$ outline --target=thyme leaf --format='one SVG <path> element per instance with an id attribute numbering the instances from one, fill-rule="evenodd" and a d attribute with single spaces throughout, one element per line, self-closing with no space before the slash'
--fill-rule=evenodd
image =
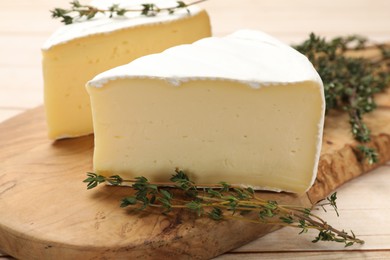
<path id="1" fill-rule="evenodd" d="M 357 147 L 369 164 L 376 163 L 379 158 L 374 148 L 370 148 L 368 144 L 371 140 L 371 131 L 365 123 L 363 119 L 363 115 L 371 112 L 377 108 L 374 98 L 374 95 L 382 91 L 389 86 L 390 80 L 390 46 L 378 45 L 371 46 L 380 50 L 380 57 L 376 60 L 348 55 L 349 52 L 368 48 L 368 40 L 364 37 L 356 35 L 344 37 L 339 37 L 329 40 L 320 37 L 312 33 L 307 40 L 300 44 L 293 47 L 306 56 L 307 56 L 320 75 L 324 84 L 326 107 L 326 111 L 335 110 L 340 110 L 348 112 L 351 132 L 356 141 L 360 143 Z"/>
<path id="2" fill-rule="evenodd" d="M 357 238 L 353 232 L 348 233 L 343 230 L 338 230 L 329 225 L 326 221 L 322 219 L 313 213 L 312 209 L 299 206 L 289 205 L 284 205 L 277 201 L 261 199 L 251 188 L 236 187 L 225 182 L 213 186 L 213 188 L 198 188 L 204 185 L 196 185 L 181 169 L 176 169 L 169 183 L 157 183 L 149 182 L 147 178 L 143 177 L 138 177 L 132 180 L 125 180 L 117 175 L 106 177 L 92 173 L 87 173 L 87 177 L 84 181 L 89 189 L 93 188 L 102 183 L 107 182 L 113 185 L 119 185 L 126 182 L 132 185 L 129 187 L 134 191 L 134 195 L 123 198 L 119 207 L 131 207 L 139 211 L 153 208 L 159 211 L 163 214 L 167 214 L 176 209 L 183 209 L 193 213 L 198 217 L 208 217 L 216 221 L 230 220 L 245 221 L 253 223 L 293 227 L 300 229 L 299 234 L 303 234 L 308 232 L 308 230 L 314 230 L 318 231 L 318 235 L 314 238 L 313 242 L 324 241 L 331 241 L 342 243 L 346 246 L 351 246 L 357 243 L 363 245 L 364 241 Z M 338 196 L 334 193 L 318 205 L 326 211 L 326 207 L 329 206 L 335 210 L 338 216 L 336 201 Z"/>
<path id="3" fill-rule="evenodd" d="M 119 17 L 124 17 L 127 13 L 134 12 L 144 16 L 151 17 L 155 16 L 161 12 L 165 11 L 170 14 L 174 14 L 177 10 L 186 10 L 189 15 L 190 13 L 188 7 L 208 0 L 200 0 L 189 3 L 186 3 L 182 1 L 176 1 L 176 6 L 161 8 L 155 4 L 151 3 L 144 3 L 138 8 L 130 9 L 132 8 L 124 8 L 116 4 L 111 5 L 106 9 L 100 9 L 94 6 L 81 4 L 78 0 L 73 0 L 75 1 L 70 2 L 70 9 L 59 8 L 55 8 L 52 10 L 50 10 L 52 18 L 56 19 L 60 19 L 61 22 L 67 25 L 77 22 L 81 22 L 92 19 L 98 14 L 108 14 L 108 18 Z"/>

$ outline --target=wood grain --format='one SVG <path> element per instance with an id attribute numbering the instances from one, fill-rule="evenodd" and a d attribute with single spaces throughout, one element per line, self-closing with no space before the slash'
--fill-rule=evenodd
<path id="1" fill-rule="evenodd" d="M 297 236 L 299 230 L 288 228 L 281 229 L 245 245 L 229 253 L 242 253 L 243 255 L 256 252 L 262 257 L 264 253 L 286 253 L 284 257 L 288 257 L 290 252 L 292 257 L 295 252 L 316 252 L 321 253 L 341 251 L 357 251 L 364 252 L 368 260 L 371 253 L 384 251 L 390 244 L 390 222 L 386 220 L 390 210 L 390 200 L 387 199 L 390 195 L 389 186 L 389 179 L 390 165 L 385 165 L 350 181 L 337 190 L 339 217 L 332 211 L 324 212 L 320 210 L 316 211 L 319 216 L 327 220 L 329 224 L 341 229 L 349 230 L 353 230 L 357 236 L 365 241 L 365 245 L 346 248 L 341 244 L 329 243 L 312 243 L 311 241 L 317 233 L 312 231 L 305 235 Z M 382 196 L 386 199 L 379 198 L 378 195 Z"/>
<path id="2" fill-rule="evenodd" d="M 362 259 L 379 260 L 390 259 L 390 252 L 374 251 L 359 252 L 355 252 L 347 251 L 349 252 L 326 251 L 319 251 L 315 252 L 292 252 L 288 253 L 284 252 L 264 253 L 243 253 L 231 254 L 227 256 L 221 257 L 216 258 L 216 260 L 232 260 L 241 259 L 256 260 L 261 259 L 265 260 L 272 259 L 278 259 L 291 260 L 302 259 L 321 260 L 325 259 L 330 260 L 338 260 L 342 259 L 345 260 L 352 259 L 350 260 Z"/>
<path id="3" fill-rule="evenodd" d="M 93 137 L 89 136 L 52 142 L 47 139 L 43 108 L 39 107 L 0 125 L 0 208 L 5 211 L 0 217 L 0 249 L 18 258 L 41 259 L 50 259 L 58 257 L 62 259 L 129 258 L 157 259 L 161 257 L 185 259 L 208 259 L 243 245 L 278 228 L 273 226 L 227 221 L 217 223 L 206 218 L 197 218 L 183 211 L 169 216 L 151 214 L 133 215 L 118 207 L 118 203 L 129 191 L 124 187 L 110 187 L 104 186 L 92 191 L 86 191 L 84 185 L 81 181 L 92 168 Z M 300 196 L 284 193 L 262 192 L 258 195 L 286 203 L 308 206 L 316 202 L 347 181 L 368 171 L 369 167 L 362 161 L 352 147 L 354 143 L 349 133 L 349 126 L 344 114 L 335 113 L 327 117 L 318 176 L 314 186 L 307 194 Z M 390 126 L 385 122 L 390 122 L 390 109 L 385 107 L 377 110 L 366 118 L 371 128 L 378 129 L 372 143 L 381 153 L 381 164 L 390 159 Z"/>
<path id="4" fill-rule="evenodd" d="M 206 218 L 197 218 L 185 212 L 179 212 L 172 216 L 163 216 L 151 214 L 133 215 L 118 207 L 118 201 L 128 193 L 128 189 L 124 187 L 102 187 L 93 191 L 86 191 L 85 186 L 81 181 L 92 167 L 91 163 L 93 144 L 92 136 L 58 141 L 54 143 L 47 139 L 42 107 L 30 111 L 4 123 L 0 127 L 0 207 L 5 211 L 0 217 L 0 249 L 18 258 L 41 259 L 51 259 L 57 257 L 64 259 L 92 259 L 96 257 L 103 258 L 128 258 L 157 259 L 161 257 L 187 259 L 203 259 L 215 256 L 244 244 L 275 229 L 275 227 L 228 221 L 217 223 Z M 306 196 L 300 197 L 289 194 L 263 193 L 266 197 L 300 205 L 310 205 Z"/>
<path id="5" fill-rule="evenodd" d="M 212 18 L 214 35 L 224 35 L 240 28 L 251 28 L 265 31 L 288 43 L 302 41 L 312 31 L 328 37 L 356 33 L 363 34 L 376 41 L 385 41 L 390 39 L 390 18 L 389 13 L 390 1 L 384 0 L 350 0 L 340 1 L 334 0 L 322 1 L 300 0 L 296 1 L 234 0 L 211 0 L 204 4 Z M 20 0 L 2 3 L 0 13 L 0 79 L 0 121 L 4 120 L 42 103 L 42 80 L 40 70 L 40 47 L 50 34 L 61 25 L 57 21 L 52 20 L 48 14 L 50 8 L 68 6 L 69 0 L 38 0 L 34 1 Z M 342 227 L 351 228 L 366 240 L 366 246 L 357 249 L 362 251 L 350 255 L 355 259 L 387 259 L 390 248 L 390 229 L 384 217 L 390 213 L 389 196 L 389 180 L 386 176 L 390 170 L 383 167 L 342 186 L 339 190 L 339 207 L 346 210 L 339 219 L 330 214 L 323 216 L 331 222 L 337 222 Z M 295 230 L 281 229 L 238 249 L 241 254 L 228 254 L 219 258 L 242 259 L 256 258 L 269 259 L 294 259 L 306 257 L 313 259 L 348 257 L 350 252 L 335 252 L 335 250 L 345 250 L 337 245 L 313 245 L 303 236 L 296 237 Z M 303 248 L 311 248 L 312 252 L 293 253 Z M 390 95 L 384 97 L 386 103 L 390 100 Z M 5 211 L 0 207 L 0 216 Z M 283 249 L 285 253 L 277 253 Z M 362 206 L 370 204 L 369 208 Z M 355 216 L 360 216 L 357 222 Z M 18 125 L 23 128 L 24 123 Z M 262 253 L 263 251 L 276 253 Z M 383 250 L 376 251 L 371 248 Z"/>

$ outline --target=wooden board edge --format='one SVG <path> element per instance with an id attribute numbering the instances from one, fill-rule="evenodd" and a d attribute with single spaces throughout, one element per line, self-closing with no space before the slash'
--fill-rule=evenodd
<path id="1" fill-rule="evenodd" d="M 319 201 L 327 197 L 330 193 L 334 191 L 345 183 L 382 165 L 383 165 L 390 160 L 390 134 L 381 134 L 372 137 L 372 141 L 368 145 L 376 149 L 376 150 L 379 155 L 379 160 L 377 163 L 370 165 L 361 156 L 360 152 L 356 149 L 354 144 L 347 144 L 336 153 L 322 155 L 319 163 L 316 181 L 307 193 L 312 204 L 314 205 Z"/>
<path id="2" fill-rule="evenodd" d="M 373 137 L 372 145 L 376 147 L 381 156 L 378 164 L 371 166 L 360 160 L 358 152 L 353 148 L 353 144 L 348 144 L 335 153 L 322 155 L 317 180 L 311 190 L 306 194 L 299 198 L 306 208 L 326 196 L 344 183 L 368 171 L 385 163 L 390 158 L 390 135 L 384 134 L 380 134 Z M 150 241 L 150 245 L 154 247 L 153 252 L 148 253 L 149 260 L 159 256 L 171 256 L 180 259 L 195 253 L 197 259 L 203 259 L 219 255 L 269 233 L 279 228 L 260 225 L 235 225 L 231 221 L 226 224 L 232 226 L 232 233 L 239 232 L 245 232 L 245 236 L 239 239 L 236 237 L 228 238 L 227 235 L 224 239 L 224 245 L 218 244 L 221 240 L 220 234 L 224 234 L 222 225 L 216 228 L 220 231 L 210 237 L 203 237 L 200 232 L 189 237 L 184 241 L 177 240 L 173 249 L 171 250 L 162 244 L 155 241 Z M 76 256 L 81 254 L 92 257 L 98 253 L 103 257 L 114 257 L 126 254 L 125 247 L 116 249 L 90 248 L 86 251 L 81 251 L 71 245 L 65 246 L 61 246 L 51 245 L 50 250 L 44 248 L 45 245 L 35 240 L 30 240 L 25 236 L 26 243 L 17 246 L 11 250 L 4 250 L 7 252 L 20 252 L 19 253 L 24 250 L 20 247 L 28 247 L 33 248 L 38 246 L 39 251 L 49 256 L 56 256 L 54 252 L 52 255 L 48 253 L 55 250 L 60 253 L 73 252 Z M 36 122 L 42 120 L 42 110 L 39 108 L 19 115 L 28 122 Z M 200 243 L 195 251 L 187 251 L 191 248 L 184 248 L 181 246 L 191 244 L 194 239 Z M 6 122 L 7 130 L 20 123 L 16 120 L 10 120 Z M 214 244 L 213 248 L 205 251 L 202 245 L 211 243 Z M 293 201 L 299 200 L 291 194 L 283 194 Z M 44 134 L 40 133 L 37 139 L 41 139 Z M 14 135 L 19 136 L 21 132 Z M 29 253 L 25 249 L 24 253 Z"/>

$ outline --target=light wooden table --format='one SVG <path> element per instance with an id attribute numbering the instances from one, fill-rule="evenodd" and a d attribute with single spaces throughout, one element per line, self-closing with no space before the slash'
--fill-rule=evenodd
<path id="1" fill-rule="evenodd" d="M 263 0 L 211 0 L 202 5 L 210 12 L 214 35 L 224 35 L 241 28 L 249 28 L 262 30 L 275 36 L 288 43 L 296 43 L 302 41 L 312 31 L 327 37 L 356 33 L 365 35 L 376 41 L 390 41 L 390 1 L 384 0 L 330 0 L 326 1 L 310 0 L 285 1 L 279 0 L 268 1 Z M 299 259 L 306 257 L 313 259 L 390 259 L 390 163 L 345 185 L 338 191 L 340 215 L 339 219 L 331 212 L 319 214 L 337 227 L 351 229 L 367 243 L 363 246 L 346 249 L 341 245 L 330 243 L 311 244 L 314 234 L 297 236 L 297 231 L 286 228 L 268 235 L 218 258 L 223 259 Z M 40 47 L 48 36 L 61 24 L 51 19 L 48 10 L 54 7 L 68 6 L 69 0 L 19 0 L 17 1 L 3 1 L 0 5 L 0 122 L 43 103 L 43 88 L 40 63 L 41 59 Z M 8 258 L 0 252 L 0 259 Z"/>

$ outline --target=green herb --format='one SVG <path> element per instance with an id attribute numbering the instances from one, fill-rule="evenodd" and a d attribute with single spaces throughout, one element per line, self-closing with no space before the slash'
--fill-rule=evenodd
<path id="1" fill-rule="evenodd" d="M 106 177 L 92 173 L 88 173 L 88 178 L 84 180 L 88 189 L 95 188 L 99 183 L 107 182 L 112 185 L 120 185 L 126 182 L 129 183 L 134 191 L 133 195 L 123 198 L 120 205 L 122 207 L 132 207 L 137 211 L 141 211 L 147 209 L 154 209 L 159 211 L 164 214 L 168 214 L 176 209 L 185 209 L 195 214 L 200 217 L 208 217 L 216 221 L 231 220 L 247 221 L 252 223 L 265 224 L 294 227 L 300 230 L 299 234 L 307 233 L 310 230 L 317 230 L 318 234 L 312 242 L 325 241 L 331 241 L 343 243 L 347 247 L 356 243 L 363 244 L 364 242 L 356 237 L 352 231 L 350 235 L 344 231 L 340 231 L 332 227 L 325 221 L 313 213 L 312 209 L 299 206 L 289 205 L 285 205 L 275 201 L 262 199 L 256 194 L 252 188 L 235 187 L 224 182 L 219 184 L 212 188 L 197 188 L 200 186 L 191 181 L 188 177 L 182 170 L 176 169 L 175 173 L 171 178 L 169 183 L 152 183 L 143 177 L 138 177 L 133 180 L 125 180 L 118 176 Z M 332 207 L 338 215 L 336 201 L 337 197 L 335 193 L 317 205 L 326 211 L 326 207 Z"/>
<path id="2" fill-rule="evenodd" d="M 367 147 L 368 146 L 358 145 L 357 148 L 363 156 L 367 160 L 369 164 L 373 164 L 377 162 L 378 160 L 378 154 L 375 149 Z"/>
<path id="3" fill-rule="evenodd" d="M 116 16 L 125 16 L 126 13 L 132 12 L 136 12 L 142 15 L 150 17 L 155 16 L 160 12 L 165 11 L 170 14 L 174 14 L 178 10 L 184 9 L 190 14 L 188 7 L 205 1 L 207 0 L 200 0 L 192 2 L 187 4 L 182 1 L 176 1 L 176 5 L 168 8 L 160 8 L 155 4 L 151 3 L 147 3 L 140 5 L 140 8 L 136 9 L 121 8 L 117 3 L 112 5 L 106 9 L 100 9 L 96 7 L 89 5 L 85 5 L 81 4 L 78 0 L 75 0 L 69 3 L 71 5 L 69 9 L 57 8 L 51 9 L 52 18 L 59 19 L 65 24 L 71 24 L 75 22 L 79 22 L 92 19 L 99 13 L 104 14 L 109 14 L 109 18 L 112 18 Z"/>
<path id="4" fill-rule="evenodd" d="M 360 57 L 354 57 L 347 54 L 352 50 L 361 50 L 368 47 L 366 38 L 359 36 L 339 37 L 328 41 L 312 33 L 309 38 L 301 44 L 294 47 L 309 58 L 323 80 L 325 93 L 326 107 L 327 113 L 331 110 L 343 110 L 347 112 L 349 116 L 349 121 L 354 138 L 361 143 L 357 148 L 371 165 L 378 161 L 378 155 L 374 149 L 366 145 L 371 141 L 370 130 L 363 120 L 363 115 L 372 111 L 377 107 L 374 99 L 374 95 L 382 91 L 389 86 L 390 80 L 390 68 L 389 64 L 390 58 L 390 46 L 380 45 L 370 47 L 380 49 L 381 57 L 376 60 Z"/>

